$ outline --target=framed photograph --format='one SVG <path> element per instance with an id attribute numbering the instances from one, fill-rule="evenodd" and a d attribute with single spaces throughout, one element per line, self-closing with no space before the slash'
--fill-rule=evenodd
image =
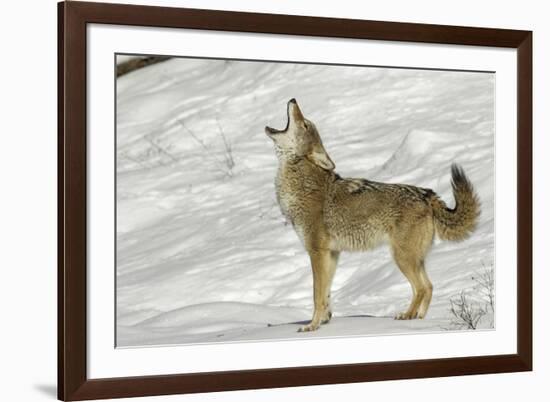
<path id="1" fill-rule="evenodd" d="M 526 31 L 97 3 L 70 2 L 58 3 L 59 49 L 59 148 L 58 395 L 62 401 L 523 371 L 532 370 L 532 32 Z"/>

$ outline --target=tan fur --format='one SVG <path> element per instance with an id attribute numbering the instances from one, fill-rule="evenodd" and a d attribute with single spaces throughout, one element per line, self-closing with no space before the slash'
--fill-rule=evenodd
<path id="1" fill-rule="evenodd" d="M 277 197 L 282 213 L 291 221 L 310 258 L 313 275 L 314 311 L 311 322 L 299 330 L 304 331 L 316 330 L 320 325 L 329 321 L 332 315 L 330 304 L 330 289 L 340 251 L 366 251 L 384 242 L 389 243 L 396 264 L 410 283 L 413 295 L 409 308 L 395 317 L 399 319 L 425 318 L 431 300 L 433 288 L 424 266 L 424 260 L 431 247 L 435 233 L 444 240 L 462 240 L 468 237 L 476 226 L 480 209 L 479 202 L 472 185 L 458 166 L 452 166 L 452 182 L 456 206 L 452 211 L 432 190 L 409 185 L 380 183 L 364 179 L 345 179 L 334 173 L 334 164 L 326 152 L 315 125 L 304 117 L 296 101 L 292 99 L 287 106 L 288 123 L 284 130 L 276 130 L 266 126 L 266 133 L 273 139 L 280 166 L 275 180 Z"/>

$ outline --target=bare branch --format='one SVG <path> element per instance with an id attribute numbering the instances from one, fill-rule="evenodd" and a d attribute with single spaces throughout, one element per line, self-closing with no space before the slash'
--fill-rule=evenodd
<path id="1" fill-rule="evenodd" d="M 493 318 L 495 309 L 494 302 L 494 273 L 493 266 L 488 267 L 482 264 L 483 268 L 481 272 L 472 276 L 472 280 L 477 284 L 467 292 L 463 291 L 457 296 L 450 299 L 450 311 L 453 317 L 450 325 L 454 328 L 459 328 L 476 329 L 484 316 L 489 314 L 491 321 L 491 326 L 494 326 Z"/>
<path id="2" fill-rule="evenodd" d="M 225 135 L 225 133 L 219 122 L 219 117 L 220 116 L 216 117 L 216 121 L 218 128 L 219 131 L 222 138 L 224 149 L 224 155 L 225 163 L 231 174 L 232 176 L 232 170 L 235 166 L 235 162 L 233 156 L 232 146 L 231 145 L 228 141 Z"/>
<path id="3" fill-rule="evenodd" d="M 478 304 L 467 298 L 463 290 L 457 298 L 450 300 L 451 306 L 451 312 L 455 318 L 452 324 L 458 327 L 465 327 L 474 330 L 476 329 L 482 317 L 486 314 L 486 310 Z"/>
<path id="4" fill-rule="evenodd" d="M 179 164 L 179 160 L 175 157 L 169 152 L 161 146 L 154 141 L 153 139 L 148 136 L 144 136 L 144 139 L 151 145 L 160 153 L 166 156 L 174 162 Z"/>
<path id="5" fill-rule="evenodd" d="M 138 57 L 127 61 L 117 65 L 116 72 L 117 78 L 121 76 L 132 72 L 141 68 L 145 67 L 165 61 L 172 58 L 168 56 L 149 56 L 147 57 Z"/>
<path id="6" fill-rule="evenodd" d="M 217 124 L 220 135 L 222 137 L 223 149 L 223 159 L 220 159 L 205 142 L 196 135 L 194 131 L 187 127 L 187 125 L 180 119 L 175 119 L 189 135 L 192 139 L 198 143 L 205 152 L 207 156 L 213 160 L 217 166 L 217 170 L 224 174 L 224 176 L 233 176 L 233 169 L 235 165 L 235 160 L 234 162 L 232 147 L 230 143 L 227 139 L 218 119 L 216 119 Z"/>

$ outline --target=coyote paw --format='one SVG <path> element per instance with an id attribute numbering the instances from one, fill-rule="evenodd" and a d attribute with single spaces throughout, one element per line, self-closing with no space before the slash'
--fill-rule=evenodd
<path id="1" fill-rule="evenodd" d="M 319 324 L 310 323 L 310 324 L 303 326 L 298 329 L 298 332 L 309 332 L 317 330 L 319 328 Z"/>
<path id="2" fill-rule="evenodd" d="M 325 314 L 324 318 L 321 320 L 321 324 L 325 324 L 329 322 L 331 322 L 330 321 L 332 317 L 332 313 L 331 311 L 327 311 Z"/>
<path id="3" fill-rule="evenodd" d="M 416 319 L 418 315 L 418 313 L 414 312 L 404 312 L 406 313 L 401 313 L 395 316 L 395 319 L 398 320 L 409 320 Z"/>

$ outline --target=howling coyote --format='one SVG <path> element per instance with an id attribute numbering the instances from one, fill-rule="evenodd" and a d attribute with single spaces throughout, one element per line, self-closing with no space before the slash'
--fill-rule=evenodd
<path id="1" fill-rule="evenodd" d="M 289 219 L 310 257 L 313 275 L 314 312 L 310 324 L 301 327 L 299 331 L 313 331 L 331 319 L 330 290 L 340 251 L 366 251 L 385 241 L 389 242 L 394 260 L 411 285 L 413 296 L 407 311 L 397 315 L 395 319 L 412 319 L 425 317 L 431 300 L 433 287 L 427 275 L 424 265 L 425 257 L 431 247 L 435 232 L 443 240 L 459 241 L 468 237 L 475 229 L 480 211 L 480 203 L 471 183 L 461 168 L 453 164 L 451 168 L 452 185 L 456 206 L 451 210 L 432 190 L 409 185 L 380 183 L 365 179 L 343 178 L 334 172 L 335 165 L 325 150 L 315 125 L 304 117 L 295 99 L 291 99 L 287 105 L 287 126 L 281 131 L 266 126 L 265 132 L 274 142 L 279 165 L 275 183 L 277 197 L 282 213 Z"/>

